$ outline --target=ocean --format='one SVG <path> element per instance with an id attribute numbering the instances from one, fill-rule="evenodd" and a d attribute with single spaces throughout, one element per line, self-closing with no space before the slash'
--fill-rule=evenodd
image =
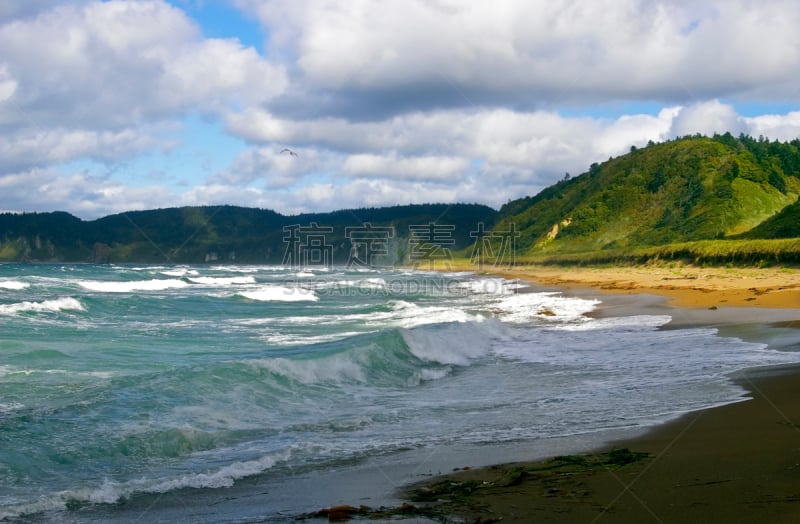
<path id="1" fill-rule="evenodd" d="M 592 315 L 604 306 L 600 300 L 541 290 L 518 282 L 472 274 L 335 267 L 14 265 L 0 265 L 0 519 L 42 522 L 123 521 L 277 521 L 330 504 L 360 500 L 335 500 L 349 493 L 346 479 L 360 479 L 368 501 L 376 479 L 405 468 L 410 478 L 452 466 L 487 462 L 490 449 L 534 449 L 538 443 L 556 443 L 653 425 L 691 410 L 743 400 L 744 391 L 726 376 L 742 368 L 800 362 L 800 352 L 722 335 L 713 327 L 665 328 L 672 318 L 666 314 Z"/>

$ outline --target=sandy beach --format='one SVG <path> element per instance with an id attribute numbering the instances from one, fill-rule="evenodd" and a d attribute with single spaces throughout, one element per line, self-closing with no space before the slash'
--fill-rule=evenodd
<path id="1" fill-rule="evenodd" d="M 644 436 L 612 443 L 591 453 L 558 457 L 546 462 L 516 463 L 477 469 L 466 469 L 413 486 L 404 494 L 423 514 L 447 522 L 560 522 L 588 523 L 593 522 L 796 522 L 800 520 L 800 392 L 800 367 L 756 368 L 738 373 L 731 378 L 748 391 L 748 400 L 688 414 L 648 431 Z M 569 268 L 529 267 L 495 273 L 541 285 L 606 294 L 645 294 L 666 297 L 673 310 L 704 324 L 760 323 L 793 332 L 800 322 L 800 288 L 800 272 L 793 269 L 707 268 Z M 631 298 L 626 307 L 659 307 L 650 301 Z M 800 333 L 785 345 L 797 346 Z"/>
<path id="2" fill-rule="evenodd" d="M 607 294 L 634 294 L 649 293 L 667 297 L 675 306 L 701 308 L 731 306 L 737 307 L 800 308 L 800 270 L 793 268 L 706 268 L 677 265 L 673 266 L 619 267 L 596 268 L 584 267 L 523 266 L 509 270 L 486 268 L 489 272 L 540 284 L 570 289 L 582 289 L 591 288 Z"/>

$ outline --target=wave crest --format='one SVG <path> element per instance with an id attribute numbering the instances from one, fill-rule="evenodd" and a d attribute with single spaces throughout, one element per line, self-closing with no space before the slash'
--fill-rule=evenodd
<path id="1" fill-rule="evenodd" d="M 251 300 L 268 302 L 271 301 L 295 302 L 302 301 L 318 301 L 319 297 L 314 291 L 297 287 L 289 287 L 277 285 L 270 285 L 251 290 L 237 292 L 238 295 Z"/>
<path id="2" fill-rule="evenodd" d="M 88 290 L 98 292 L 123 293 L 137 291 L 160 291 L 188 287 L 188 283 L 179 279 L 150 279 L 152 280 L 130 281 L 79 281 L 78 284 L 82 287 Z"/>
<path id="3" fill-rule="evenodd" d="M 2 280 L 0 283 L 0 289 L 15 291 L 26 289 L 31 286 L 29 283 L 13 280 Z"/>
<path id="4" fill-rule="evenodd" d="M 77 311 L 86 311 L 83 305 L 79 300 L 69 297 L 39 302 L 32 302 L 28 301 L 4 305 L 0 305 L 0 314 L 11 315 L 23 312 L 44 312 Z"/>

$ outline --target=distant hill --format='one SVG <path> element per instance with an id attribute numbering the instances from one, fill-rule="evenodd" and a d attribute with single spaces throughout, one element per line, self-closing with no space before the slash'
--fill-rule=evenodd
<path id="1" fill-rule="evenodd" d="M 526 254 L 595 252 L 599 250 L 630 250 L 641 247 L 710 239 L 747 238 L 771 238 L 798 236 L 800 209 L 796 203 L 800 194 L 800 139 L 787 143 L 726 134 L 712 137 L 691 136 L 632 150 L 629 154 L 590 166 L 587 172 L 573 178 L 569 176 L 535 196 L 509 202 L 500 211 L 497 227 L 506 230 L 512 222 L 521 233 L 517 243 L 518 253 Z"/>
<path id="2" fill-rule="evenodd" d="M 493 225 L 497 212 L 490 207 L 476 204 L 424 204 L 347 210 L 325 213 L 285 216 L 269 210 L 227 206 L 187 207 L 128 212 L 105 217 L 92 221 L 83 221 L 65 212 L 13 214 L 0 214 L 0 261 L 46 262 L 181 263 L 226 262 L 264 264 L 281 264 L 285 259 L 288 251 L 324 252 L 325 262 L 346 263 L 353 257 L 353 240 L 363 243 L 368 241 L 358 237 L 359 231 L 369 225 L 382 231 L 361 233 L 386 238 L 373 248 L 373 252 L 384 251 L 379 262 L 389 264 L 409 261 L 408 240 L 412 233 L 412 226 L 424 226 L 415 236 L 420 245 L 428 243 L 452 250 L 463 249 L 474 240 L 469 235 L 482 221 L 488 228 Z M 359 259 L 368 258 L 364 251 Z"/>

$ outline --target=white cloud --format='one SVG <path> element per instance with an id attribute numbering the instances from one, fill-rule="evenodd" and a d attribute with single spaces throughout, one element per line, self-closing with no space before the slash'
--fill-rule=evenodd
<path id="1" fill-rule="evenodd" d="M 583 170 L 587 165 L 586 158 L 601 158 L 622 153 L 632 145 L 643 145 L 649 140 L 657 141 L 667 137 L 676 108 L 665 110 L 657 116 L 641 115 L 625 116 L 612 121 L 586 117 L 565 117 L 553 112 L 517 112 L 506 109 L 485 109 L 481 110 L 446 110 L 400 115 L 383 121 L 365 122 L 349 122 L 343 119 L 326 118 L 306 121 L 284 120 L 264 112 L 236 116 L 229 121 L 229 130 L 249 140 L 269 143 L 276 141 L 314 145 L 346 156 L 341 171 L 345 175 L 397 177 L 442 179 L 465 170 L 468 164 L 476 160 L 492 165 L 512 166 L 526 172 L 537 170 L 544 171 Z"/>
<path id="2" fill-rule="evenodd" d="M 184 111 L 213 112 L 226 110 L 234 102 L 250 104 L 259 103 L 282 91 L 287 86 L 283 70 L 266 62 L 251 48 L 245 48 L 236 40 L 203 39 L 198 28 L 181 10 L 156 0 L 136 2 L 95 2 L 80 6 L 66 5 L 43 13 L 33 19 L 0 26 L 0 44 L 3 71 L 21 86 L 11 104 L 21 124 L 47 125 L 51 123 L 115 127 L 153 118 L 172 118 Z"/>
<path id="3" fill-rule="evenodd" d="M 0 25 L 17 20 L 22 20 L 36 15 L 44 11 L 52 9 L 56 5 L 63 4 L 70 2 L 73 4 L 84 4 L 89 0 L 3 0 L 0 4 Z"/>
<path id="4" fill-rule="evenodd" d="M 69 161 L 84 156 L 90 156 L 96 159 L 110 161 L 147 150 L 157 145 L 147 128 L 135 129 L 125 129 L 118 131 L 103 131 L 73 130 L 54 127 L 40 130 L 35 129 L 28 133 L 0 137 L 0 170 L 7 172 L 34 166 L 46 166 Z"/>
<path id="5" fill-rule="evenodd" d="M 783 115 L 764 115 L 756 117 L 743 119 L 747 127 L 748 133 L 752 136 L 757 137 L 761 135 L 767 136 L 772 139 L 787 141 L 794 140 L 800 138 L 800 110 Z"/>
<path id="6" fill-rule="evenodd" d="M 65 210 L 82 217 L 93 218 L 125 210 L 158 208 L 172 206 L 176 196 L 161 186 L 131 187 L 119 182 L 81 172 L 75 172 L 67 174 L 44 168 L 36 168 L 29 170 L 0 176 L 0 208 L 15 209 L 21 211 L 46 211 Z"/>
<path id="7" fill-rule="evenodd" d="M 388 155 L 362 154 L 352 155 L 347 158 L 342 166 L 342 175 L 354 177 L 380 179 L 386 178 L 407 180 L 411 181 L 418 180 L 432 182 L 451 182 L 467 172 L 469 164 L 466 158 L 434 156 L 401 158 L 393 153 Z"/>
<path id="8" fill-rule="evenodd" d="M 293 149 L 294 155 L 272 146 L 251 148 L 239 154 L 234 160 L 231 166 L 224 171 L 215 175 L 211 179 L 211 184 L 225 184 L 246 185 L 263 180 L 264 187 L 272 189 L 289 187 L 296 184 L 305 177 L 318 173 L 323 173 L 336 165 L 333 154 L 319 151 L 314 149 Z"/>
<path id="9" fill-rule="evenodd" d="M 681 108 L 673 120 L 669 137 L 673 137 L 700 133 L 711 137 L 715 133 L 723 134 L 728 131 L 735 136 L 748 130 L 744 120 L 738 115 L 733 107 L 727 104 L 722 104 L 717 99 Z"/>
<path id="10" fill-rule="evenodd" d="M 547 108 L 564 102 L 581 103 L 623 99 L 689 101 L 728 96 L 781 96 L 788 100 L 799 100 L 800 62 L 800 11 L 792 0 L 770 0 L 754 5 L 747 0 L 686 2 L 681 0 L 600 0 L 595 2 L 538 0 L 507 0 L 496 2 L 332 0 L 322 4 L 313 0 L 238 0 L 238 4 L 256 15 L 271 32 L 271 51 L 296 60 L 298 82 L 306 88 L 357 100 L 401 108 L 411 99 L 418 106 L 462 106 L 488 103 Z"/>
<path id="11" fill-rule="evenodd" d="M 245 47 L 235 40 L 206 39 L 192 20 L 182 11 L 161 0 L 135 2 L 119 1 L 64 4 L 0 26 L 0 125 L 4 126 L 5 148 L 29 145 L 30 167 L 44 161 L 56 162 L 84 156 L 101 160 L 111 160 L 138 151 L 143 142 L 156 143 L 161 137 L 142 137 L 160 122 L 177 121 L 190 114 L 219 115 L 261 103 L 284 90 L 287 82 L 283 68 L 269 63 L 253 49 Z M 132 144 L 110 147 L 105 137 L 110 133 L 118 139 L 131 138 Z M 19 164 L 0 161 L 0 168 L 19 168 Z M 51 148 L 54 141 L 63 148 L 55 153 Z"/>

